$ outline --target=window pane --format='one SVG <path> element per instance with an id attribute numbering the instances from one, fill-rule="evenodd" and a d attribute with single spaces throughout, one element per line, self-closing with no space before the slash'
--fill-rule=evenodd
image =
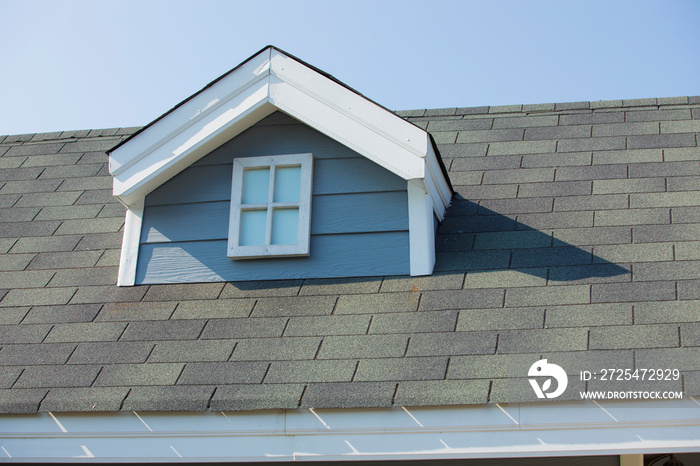
<path id="1" fill-rule="evenodd" d="M 299 209 L 276 209 L 273 211 L 272 226 L 272 244 L 296 244 L 297 240 Z"/>
<path id="2" fill-rule="evenodd" d="M 246 169 L 243 173 L 243 179 L 242 204 L 259 204 L 268 203 L 269 183 L 269 177 L 270 169 L 267 167 L 265 168 Z"/>
<path id="3" fill-rule="evenodd" d="M 299 202 L 300 194 L 300 190 L 301 166 L 293 166 L 291 167 L 285 167 L 277 168 L 275 172 L 274 202 Z"/>
<path id="4" fill-rule="evenodd" d="M 240 235 L 239 246 L 257 245 L 261 245 L 265 244 L 267 216 L 267 210 L 245 210 L 241 212 L 240 222 Z"/>

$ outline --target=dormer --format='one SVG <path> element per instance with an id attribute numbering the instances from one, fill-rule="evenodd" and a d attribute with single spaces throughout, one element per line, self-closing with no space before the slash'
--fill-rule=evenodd
<path id="1" fill-rule="evenodd" d="M 228 281 L 432 274 L 435 258 L 435 231 L 453 194 L 436 147 L 428 133 L 354 91 L 327 74 L 270 45 L 173 108 L 109 152 L 109 168 L 113 178 L 113 194 L 127 209 L 119 273 L 119 286 L 149 283 Z"/>

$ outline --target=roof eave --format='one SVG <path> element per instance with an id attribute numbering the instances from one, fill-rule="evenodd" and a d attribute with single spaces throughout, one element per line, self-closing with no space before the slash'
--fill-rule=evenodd
<path id="1" fill-rule="evenodd" d="M 437 166 L 432 142 L 428 133 L 304 63 L 273 47 L 268 47 L 177 106 L 125 142 L 110 151 L 110 171 L 114 177 L 114 194 L 122 203 L 129 206 L 203 156 L 276 110 L 280 110 L 345 145 L 406 180 L 425 179 L 431 167 Z M 440 191 L 451 191 L 446 177 L 442 176 Z"/>

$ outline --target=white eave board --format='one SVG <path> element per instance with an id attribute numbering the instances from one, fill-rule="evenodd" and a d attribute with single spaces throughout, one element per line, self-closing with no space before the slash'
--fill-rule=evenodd
<path id="1" fill-rule="evenodd" d="M 183 103 L 110 152 L 110 171 L 114 177 L 114 194 L 122 203 L 129 206 L 209 152 L 278 109 L 347 146 L 406 180 L 422 180 L 439 165 L 426 132 L 305 64 L 273 47 L 268 47 Z M 428 190 L 436 205 L 436 214 L 440 218 L 445 206 L 449 204 L 450 188 L 442 174 L 427 184 L 440 186 Z"/>
<path id="2" fill-rule="evenodd" d="M 193 412 L 47 413 L 0 416 L 0 447 L 8 462 L 49 461 L 55 462 L 104 461 L 138 462 L 143 461 L 220 461 L 237 462 L 367 460 L 434 460 L 486 458 L 610 455 L 637 454 L 670 451 L 678 453 L 700 451 L 700 407 L 692 400 L 516 403 L 501 405 L 318 410 L 309 409 L 237 412 Z"/>
<path id="3" fill-rule="evenodd" d="M 184 101 L 124 143 L 111 151 L 109 165 L 110 172 L 114 175 L 120 173 L 141 158 L 146 157 L 169 140 L 168 136 L 177 135 L 186 128 L 205 118 L 218 106 L 237 94 L 246 90 L 269 74 L 269 50 L 253 57 L 220 79 Z"/>

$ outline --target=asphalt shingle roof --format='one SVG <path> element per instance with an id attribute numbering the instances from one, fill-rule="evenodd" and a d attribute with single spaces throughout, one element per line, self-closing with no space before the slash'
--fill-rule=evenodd
<path id="1" fill-rule="evenodd" d="M 237 410 L 308 407 L 375 407 L 397 405 L 438 405 L 536 401 L 524 382 L 531 363 L 544 356 L 575 373 L 585 368 L 678 368 L 684 376 L 666 386 L 700 396 L 700 97 L 404 111 L 398 114 L 433 134 L 456 193 L 438 235 L 436 272 L 431 276 L 141 286 L 118 288 L 116 280 L 125 210 L 112 197 L 106 152 L 140 128 L 127 128 L 0 137 L 0 412 L 152 410 Z M 570 386 L 583 389 L 586 383 L 570 376 Z M 563 396 L 575 399 L 574 389 Z"/>

